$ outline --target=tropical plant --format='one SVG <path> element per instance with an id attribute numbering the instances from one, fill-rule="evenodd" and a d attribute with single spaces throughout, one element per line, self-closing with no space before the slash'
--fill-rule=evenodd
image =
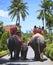
<path id="1" fill-rule="evenodd" d="M 47 46 L 44 50 L 45 55 L 51 59 L 52 61 L 53 59 L 53 43 L 52 43 L 48 45 Z"/>
<path id="2" fill-rule="evenodd" d="M 53 25 L 53 15 L 51 14 L 47 14 L 46 19 L 47 23 L 46 21 L 46 24 L 50 32 L 50 29 L 52 29 Z"/>
<path id="3" fill-rule="evenodd" d="M 27 43 L 32 36 L 32 32 L 27 33 L 26 31 L 26 33 L 22 33 L 22 38 L 23 38 L 25 43 Z"/>
<path id="4" fill-rule="evenodd" d="M 3 33 L 3 34 L 1 38 L 1 44 L 2 50 L 8 49 L 7 48 L 7 40 L 9 37 L 10 36 L 8 32 L 7 32 Z"/>
<path id="5" fill-rule="evenodd" d="M 44 27 L 44 17 L 45 13 L 44 15 L 44 10 L 37 10 L 40 11 L 39 15 L 37 17 L 38 19 L 42 19 L 42 23 Z"/>
<path id="6" fill-rule="evenodd" d="M 42 19 L 43 23 L 43 27 L 44 25 L 44 19 L 46 21 L 46 14 L 47 14 L 51 13 L 53 8 L 53 4 L 52 0 L 45 0 L 41 1 L 40 7 L 42 8 L 39 10 L 38 11 L 40 12 L 37 18 L 40 19 Z M 47 22 L 45 22 L 45 23 L 46 23 Z"/>
<path id="7" fill-rule="evenodd" d="M 1 37 L 4 31 L 3 24 L 2 20 L 1 22 L 0 20 L 0 40 L 1 38 Z"/>
<path id="8" fill-rule="evenodd" d="M 51 59 L 52 61 L 53 59 L 53 48 L 52 48 L 49 54 L 49 56 Z"/>
<path id="9" fill-rule="evenodd" d="M 16 25 L 18 23 L 20 26 L 20 18 L 21 16 L 24 21 L 27 14 L 28 14 L 27 9 L 28 11 L 28 7 L 25 5 L 27 5 L 26 1 L 24 4 L 22 0 L 12 0 L 11 3 L 11 5 L 9 7 L 9 12 L 10 10 L 9 15 L 11 15 L 12 21 L 16 16 Z"/>

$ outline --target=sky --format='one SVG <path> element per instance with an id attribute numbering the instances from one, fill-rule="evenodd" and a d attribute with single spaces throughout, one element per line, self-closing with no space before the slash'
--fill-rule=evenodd
<path id="1" fill-rule="evenodd" d="M 36 11 L 40 9 L 39 3 L 40 5 L 42 0 L 24 0 L 22 1 L 27 2 L 28 9 L 29 9 L 28 11 L 29 15 L 27 15 L 26 19 L 25 17 L 25 21 L 24 22 L 21 18 L 20 23 L 22 32 L 25 32 L 33 30 L 33 28 L 36 24 L 37 27 L 41 26 L 42 28 L 42 20 L 38 20 L 37 17 L 39 13 L 39 12 Z M 11 1 L 10 3 L 11 0 L 0 0 L 0 21 L 3 21 L 5 27 L 7 25 L 12 25 L 16 23 L 16 19 L 13 20 L 13 22 L 8 14 L 9 12 L 8 8 L 11 4 Z"/>

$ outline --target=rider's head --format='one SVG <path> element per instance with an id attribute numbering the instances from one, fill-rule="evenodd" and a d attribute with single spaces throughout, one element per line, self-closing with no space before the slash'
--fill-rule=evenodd
<path id="1" fill-rule="evenodd" d="M 33 27 L 36 28 L 36 25 Z"/>
<path id="2" fill-rule="evenodd" d="M 44 26 L 42 26 L 42 30 L 44 30 Z"/>

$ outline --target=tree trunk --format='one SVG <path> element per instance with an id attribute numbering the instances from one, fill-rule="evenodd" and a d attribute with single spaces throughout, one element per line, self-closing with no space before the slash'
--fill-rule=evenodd
<path id="1" fill-rule="evenodd" d="M 44 28 L 44 19 L 42 19 L 43 26 Z"/>

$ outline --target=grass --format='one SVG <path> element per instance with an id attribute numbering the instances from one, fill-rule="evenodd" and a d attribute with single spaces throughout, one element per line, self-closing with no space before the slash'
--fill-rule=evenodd
<path id="1" fill-rule="evenodd" d="M 0 51 L 0 56 L 4 55 L 10 51 L 8 50 L 4 50 Z"/>

